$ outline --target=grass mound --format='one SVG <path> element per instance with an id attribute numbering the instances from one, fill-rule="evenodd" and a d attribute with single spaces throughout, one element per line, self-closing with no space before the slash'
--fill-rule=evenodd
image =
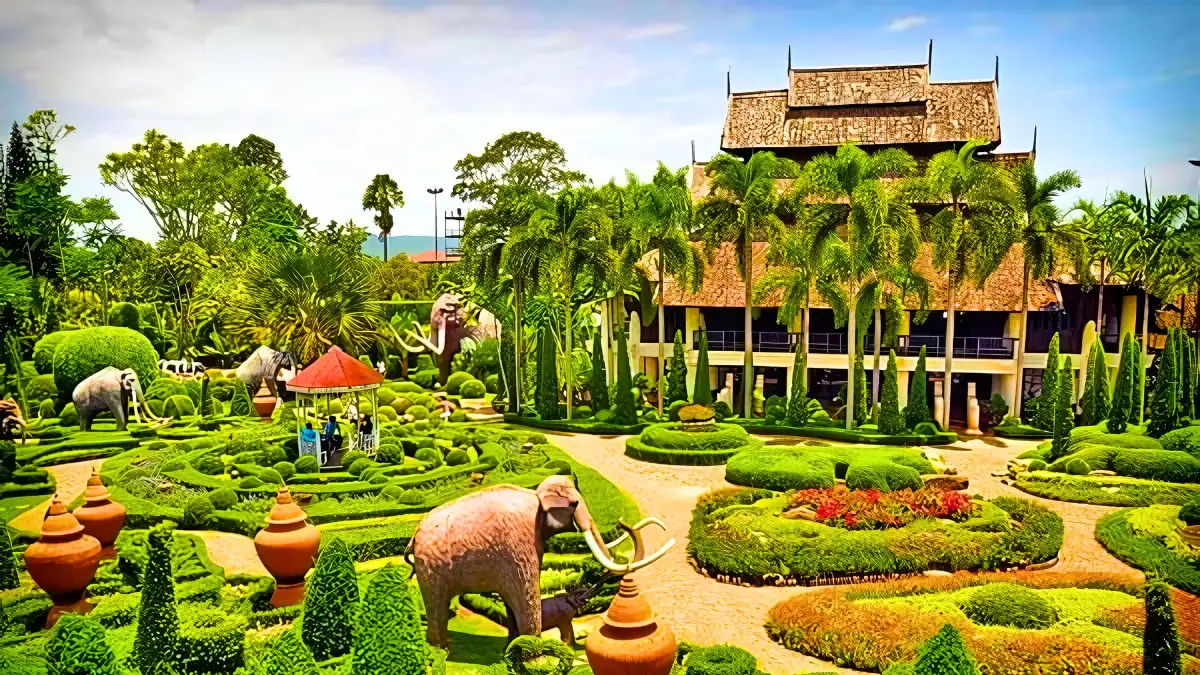
<path id="1" fill-rule="evenodd" d="M 737 485 L 778 491 L 833 487 L 837 479 L 845 479 L 850 489 L 875 488 L 884 491 L 921 487 L 920 474 L 936 473 L 936 469 L 920 450 L 908 448 L 865 448 L 850 446 L 766 446 L 746 451 L 730 459 L 726 468 L 726 480 Z"/>
<path id="2" fill-rule="evenodd" d="M 1023 586 L 1009 583 L 998 583 L 984 586 L 974 591 L 961 605 L 964 614 L 974 622 L 981 625 L 1034 629 L 1046 628 L 1058 621 L 1057 613 L 1053 606 L 1039 594 Z"/>
<path id="3" fill-rule="evenodd" d="M 1194 595 L 1200 594 L 1200 550 L 1183 543 L 1178 534 L 1180 507 L 1169 505 L 1155 505 L 1142 508 L 1124 509 L 1105 517 L 1097 523 L 1095 533 L 1097 540 L 1115 556 L 1130 565 L 1146 572 L 1156 574 L 1172 585 Z"/>
<path id="4" fill-rule="evenodd" d="M 626 440 L 626 455 L 643 461 L 677 465 L 712 465 L 724 463 L 736 454 L 763 447 L 762 441 L 754 438 L 742 427 L 732 424 L 685 425 L 681 423 L 650 424 L 639 436 Z"/>

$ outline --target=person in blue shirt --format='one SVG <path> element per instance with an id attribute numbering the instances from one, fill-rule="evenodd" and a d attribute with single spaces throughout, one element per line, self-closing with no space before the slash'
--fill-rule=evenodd
<path id="1" fill-rule="evenodd" d="M 315 442 L 318 437 L 312 426 L 312 422 L 306 422 L 305 427 L 300 434 L 303 441 L 308 443 Z"/>
<path id="2" fill-rule="evenodd" d="M 331 414 L 324 428 L 324 441 L 327 453 L 332 455 L 340 449 L 341 434 L 336 415 Z"/>

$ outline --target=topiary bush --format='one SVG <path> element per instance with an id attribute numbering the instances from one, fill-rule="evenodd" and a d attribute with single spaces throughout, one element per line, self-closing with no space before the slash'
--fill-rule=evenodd
<path id="1" fill-rule="evenodd" d="M 280 476 L 283 482 L 290 480 L 297 472 L 296 466 L 292 462 L 284 461 L 279 461 L 272 465 L 272 467 Z"/>
<path id="2" fill-rule="evenodd" d="M 183 525 L 190 528 L 203 529 L 208 525 L 214 514 L 215 507 L 206 494 L 201 494 L 192 497 L 185 506 L 183 512 Z"/>
<path id="3" fill-rule="evenodd" d="M 439 449 L 433 448 L 420 448 L 413 454 L 416 460 L 430 464 L 430 469 L 435 469 L 443 465 L 443 457 Z"/>
<path id="4" fill-rule="evenodd" d="M 283 635 L 272 647 L 265 671 L 266 675 L 318 675 L 319 671 L 312 653 L 304 643 L 298 629 L 287 630 Z"/>
<path id="5" fill-rule="evenodd" d="M 211 491 L 206 496 L 216 510 L 226 510 L 231 508 L 239 502 L 238 494 L 232 489 L 226 487 Z"/>
<path id="6" fill-rule="evenodd" d="M 199 603 L 192 603 L 181 607 L 181 621 L 175 658 L 175 663 L 187 672 L 216 673 L 232 672 L 242 666 L 247 620 L 244 616 Z"/>
<path id="7" fill-rule="evenodd" d="M 757 661 L 754 656 L 742 648 L 731 645 L 724 644 L 693 650 L 687 657 L 685 661 L 687 675 L 757 675 Z"/>
<path id="8" fill-rule="evenodd" d="M 64 614 L 55 625 L 49 640 L 45 645 L 46 667 L 48 675 L 119 675 L 123 672 L 106 641 L 106 631 L 99 622 L 77 614 Z"/>
<path id="9" fill-rule="evenodd" d="M 458 392 L 462 398 L 484 398 L 487 392 L 485 384 L 478 380 L 472 379 L 463 383 Z"/>
<path id="10" fill-rule="evenodd" d="M 1039 471 L 1046 470 L 1048 464 L 1043 460 L 1034 458 L 1028 462 L 1027 469 L 1030 471 Z"/>
<path id="11" fill-rule="evenodd" d="M 375 462 L 372 460 L 365 457 L 361 457 L 352 461 L 347 470 L 351 475 L 358 476 L 362 474 L 368 468 L 375 466 Z"/>
<path id="12" fill-rule="evenodd" d="M 469 381 L 473 381 L 474 377 L 468 372 L 461 371 L 450 374 L 445 385 L 447 392 L 451 394 L 460 394 L 460 389 L 463 384 Z"/>
<path id="13" fill-rule="evenodd" d="M 1040 629 L 1049 627 L 1058 621 L 1057 613 L 1053 606 L 1036 592 L 1021 585 L 1006 583 L 994 583 L 982 586 L 972 592 L 961 605 L 963 612 L 973 621 L 978 624 L 992 626 L 1002 626 L 1026 629 Z"/>
<path id="14" fill-rule="evenodd" d="M 426 675 L 427 648 L 421 624 L 421 617 L 404 575 L 399 567 L 387 566 L 374 575 L 369 584 L 357 620 L 359 629 L 355 632 L 351 660 L 351 675 Z"/>
<path id="15" fill-rule="evenodd" d="M 306 474 L 319 472 L 319 462 L 316 457 L 309 455 L 301 455 L 294 463 L 297 473 L 302 473 Z"/>
<path id="16" fill-rule="evenodd" d="M 165 400 L 163 407 L 163 416 L 172 417 L 177 419 L 195 415 L 195 405 L 188 396 L 174 395 Z"/>
<path id="17" fill-rule="evenodd" d="M 1193 425 L 1168 432 L 1158 439 L 1165 450 L 1186 452 L 1200 460 L 1200 426 Z"/>
<path id="18" fill-rule="evenodd" d="M 172 570 L 173 525 L 169 521 L 152 527 L 148 534 L 146 550 L 147 556 L 142 579 L 141 597 L 132 659 L 143 673 L 155 673 L 159 667 L 175 665 L 171 662 L 178 642 L 179 625 L 175 602 L 174 580 Z"/>
<path id="19" fill-rule="evenodd" d="M 137 307 L 131 303 L 127 302 L 120 302 L 115 304 L 109 309 L 108 316 L 108 325 L 122 327 L 134 330 L 140 329 L 140 316 Z"/>
<path id="20" fill-rule="evenodd" d="M 263 468 L 258 471 L 257 476 L 259 479 L 265 483 L 272 484 L 282 484 L 284 481 L 280 473 L 272 468 Z"/>
<path id="21" fill-rule="evenodd" d="M 65 427 L 78 426 L 80 421 L 77 410 L 73 402 L 65 405 L 59 414 L 59 425 Z"/>
<path id="22" fill-rule="evenodd" d="M 255 476 L 248 476 L 241 479 L 238 483 L 238 487 L 242 489 L 255 489 L 264 486 L 264 482 Z"/>
<path id="23" fill-rule="evenodd" d="M 469 456 L 467 452 L 461 449 L 454 449 L 447 453 L 445 457 L 445 464 L 452 466 L 459 466 L 467 464 L 469 461 Z"/>
<path id="24" fill-rule="evenodd" d="M 505 650 L 504 666 L 509 675 L 566 675 L 571 670 L 574 660 L 574 651 L 558 640 L 545 639 L 538 636 L 524 635 L 515 639 Z"/>
<path id="25" fill-rule="evenodd" d="M 845 475 L 846 487 L 852 490 L 863 489 L 876 489 L 882 492 L 887 492 L 903 489 L 919 489 L 923 484 L 919 472 L 912 468 L 891 462 L 865 460 L 853 464 L 849 466 Z"/>
<path id="26" fill-rule="evenodd" d="M 406 414 L 410 415 L 417 421 L 429 419 L 429 410 L 425 406 L 419 405 L 411 405 L 405 410 Z"/>
<path id="27" fill-rule="evenodd" d="M 75 331 L 55 331 L 44 336 L 35 343 L 33 353 L 33 360 L 37 374 L 52 375 L 54 352 L 63 339 Z"/>
<path id="28" fill-rule="evenodd" d="M 301 633 L 303 640 L 312 652 L 315 659 L 322 661 L 346 653 L 353 643 L 353 619 L 359 599 L 354 562 L 346 545 L 339 537 L 333 536 L 323 543 L 317 561 L 316 567 L 306 586 Z"/>
<path id="29" fill-rule="evenodd" d="M 1079 476 L 1090 474 L 1091 469 L 1087 462 L 1081 459 L 1076 458 L 1071 460 L 1066 463 L 1066 473 Z"/>
<path id="30" fill-rule="evenodd" d="M 918 659 L 913 668 L 914 675 L 977 675 L 978 671 L 974 657 L 967 648 L 958 630 L 947 623 L 936 635 L 918 649 Z"/>
<path id="31" fill-rule="evenodd" d="M 93 374 L 109 366 L 121 369 L 132 368 L 137 374 L 143 389 L 149 388 L 159 377 L 158 354 L 148 339 L 140 333 L 128 328 L 104 326 L 83 329 L 68 333 L 59 343 L 53 358 L 54 381 L 57 389 L 62 392 L 73 392 L 78 383 Z"/>
<path id="32" fill-rule="evenodd" d="M 58 392 L 53 375 L 38 375 L 29 379 L 25 386 L 25 396 L 27 401 L 38 403 L 48 398 L 52 399 L 58 397 Z M 64 399 L 70 399 L 74 389 L 65 392 Z"/>
<path id="33" fill-rule="evenodd" d="M 47 398 L 42 401 L 38 408 L 38 417 L 42 419 L 48 419 L 56 416 L 55 403 L 53 398 Z"/>

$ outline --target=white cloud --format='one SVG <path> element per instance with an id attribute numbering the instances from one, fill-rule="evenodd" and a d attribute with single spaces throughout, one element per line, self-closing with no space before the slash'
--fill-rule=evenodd
<path id="1" fill-rule="evenodd" d="M 685 24 L 676 23 L 655 23 L 633 28 L 625 32 L 625 38 L 633 40 L 654 37 L 659 37 L 677 34 L 683 32 L 686 28 Z"/>
<path id="2" fill-rule="evenodd" d="M 285 185 L 292 196 L 323 220 L 353 218 L 362 225 L 371 221 L 358 202 L 372 175 L 388 171 L 406 192 L 407 206 L 397 216 L 397 233 L 426 233 L 433 208 L 425 187 L 452 187 L 454 162 L 505 132 L 522 129 L 537 130 L 562 144 L 571 163 L 601 183 L 627 168 L 651 172 L 658 158 L 682 166 L 697 123 L 715 140 L 723 117 L 723 99 L 715 94 L 700 114 L 694 106 L 654 106 L 636 89 L 652 83 L 656 94 L 667 97 L 692 93 L 670 52 L 645 54 L 646 42 L 614 43 L 612 35 L 631 35 L 629 29 L 613 25 L 564 30 L 537 26 L 537 17 L 515 8 L 440 6 L 404 9 L 366 3 L 263 3 L 207 5 L 175 0 L 40 3 L 30 0 L 0 16 L 0 76 L 26 87 L 30 106 L 52 108 L 80 130 L 61 144 L 59 159 L 72 180 L 69 188 L 73 195 L 111 195 L 129 233 L 148 238 L 155 234 L 152 223 L 132 199 L 100 184 L 97 167 L 107 152 L 124 151 L 151 126 L 190 146 L 210 142 L 234 143 L 252 132 L 276 142 L 291 176 Z M 665 35 L 684 29 L 673 24 L 652 24 L 635 30 L 640 36 Z M 30 111 L 12 109 L 8 95 L 0 99 L 4 119 L 21 119 Z"/>
<path id="3" fill-rule="evenodd" d="M 924 16 L 914 15 L 897 18 L 887 25 L 887 32 L 903 32 L 908 30 L 925 24 L 929 22 L 929 18 Z"/>

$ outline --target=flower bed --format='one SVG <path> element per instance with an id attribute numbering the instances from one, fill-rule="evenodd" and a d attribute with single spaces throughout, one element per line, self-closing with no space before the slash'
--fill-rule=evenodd
<path id="1" fill-rule="evenodd" d="M 732 489 L 715 490 L 701 497 L 692 515 L 688 550 L 694 565 L 702 572 L 725 582 L 784 585 L 841 582 L 917 573 L 933 569 L 950 571 L 1004 569 L 1043 563 L 1054 558 L 1062 544 L 1063 526 L 1061 518 L 1051 511 L 1022 499 L 1000 498 L 989 501 L 976 500 L 971 516 L 962 523 L 932 518 L 916 518 L 906 525 L 885 529 L 848 529 L 783 515 L 791 497 L 762 489 Z"/>
<path id="2" fill-rule="evenodd" d="M 1192 594 L 1200 594 L 1200 550 L 1183 544 L 1178 534 L 1180 507 L 1168 505 L 1159 505 L 1142 508 L 1123 509 L 1101 519 L 1096 525 L 1095 534 L 1098 541 L 1115 556 L 1130 565 L 1149 573 L 1156 573 L 1169 583 Z"/>
<path id="3" fill-rule="evenodd" d="M 879 672 L 893 665 L 914 662 L 918 648 L 948 622 L 957 628 L 984 673 L 1103 673 L 1117 675 L 1141 675 L 1142 632 L 1146 623 L 1139 579 L 1133 576 L 1090 574 L 1038 574 L 1020 573 L 958 574 L 949 577 L 917 578 L 845 588 L 832 588 L 799 595 L 773 606 L 766 622 L 767 633 L 786 647 L 849 668 Z M 1200 623 L 1181 618 L 1200 614 L 1200 600 L 1182 593 L 1173 594 L 1185 651 L 1195 655 L 1200 641 Z M 1185 656 L 1184 673 L 1200 673 L 1200 660 Z M 1034 615 L 1042 621 L 1025 624 Z"/>
<path id="4" fill-rule="evenodd" d="M 738 453 L 763 447 L 763 442 L 750 436 L 743 428 L 732 424 L 709 424 L 690 426 L 679 423 L 665 423 L 648 426 L 639 436 L 627 439 L 625 454 L 635 459 L 656 463 L 678 465 L 712 465 L 724 463 Z"/>
<path id="5" fill-rule="evenodd" d="M 906 489 L 885 493 L 876 489 L 850 490 L 842 485 L 831 489 L 815 489 L 801 490 L 790 494 L 787 513 L 793 513 L 799 508 L 811 513 L 817 523 L 850 530 L 895 528 L 907 525 L 921 518 L 948 518 L 958 523 L 967 520 L 977 508 L 967 495 L 954 491 L 932 486 L 923 487 L 916 490 Z"/>

